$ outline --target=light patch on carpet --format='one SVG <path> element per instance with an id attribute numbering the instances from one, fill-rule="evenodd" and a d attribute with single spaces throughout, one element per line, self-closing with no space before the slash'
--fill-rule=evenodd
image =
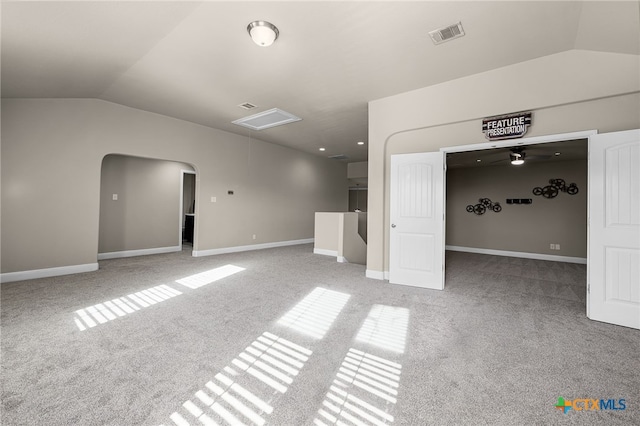
<path id="1" fill-rule="evenodd" d="M 322 339 L 349 299 L 351 295 L 335 291 L 317 287 L 293 308 L 284 315 L 277 323 L 278 324 L 300 332 L 317 339 Z"/>
<path id="2" fill-rule="evenodd" d="M 358 350 L 351 348 L 345 358 L 318 412 L 318 416 L 314 420 L 314 424 L 318 426 L 327 426 L 335 424 L 375 425 L 380 426 L 391 424 L 395 418 L 390 414 L 397 401 L 398 390 L 402 366 L 395 362 Z"/>
<path id="3" fill-rule="evenodd" d="M 175 426 L 191 425 L 190 420 L 196 420 L 203 425 L 216 425 L 225 424 L 236 425 L 251 424 L 261 426 L 266 423 L 266 417 L 273 412 L 274 408 L 270 403 L 275 393 L 284 394 L 313 352 L 308 349 L 266 331 L 253 342 L 227 366 L 202 388 L 195 393 L 193 398 L 185 402 L 180 409 L 169 416 Z"/>
<path id="4" fill-rule="evenodd" d="M 227 265 L 196 274 L 177 280 L 176 282 L 189 288 L 194 289 L 207 285 L 245 270 L 244 268 L 233 265 Z"/>
<path id="5" fill-rule="evenodd" d="M 165 301 L 183 293 L 166 285 L 160 285 L 142 291 L 130 294 L 125 297 L 118 298 L 75 311 L 74 321 L 77 327 L 82 331 L 127 315 L 142 309 Z"/>
<path id="6" fill-rule="evenodd" d="M 392 351 L 398 353 L 404 353 L 409 320 L 409 310 L 405 308 L 382 305 L 373 305 L 363 325 L 356 336 L 356 341 Z"/>

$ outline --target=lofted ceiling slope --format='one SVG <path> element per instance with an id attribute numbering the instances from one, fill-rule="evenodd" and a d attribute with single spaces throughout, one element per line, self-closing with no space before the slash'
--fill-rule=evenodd
<path id="1" fill-rule="evenodd" d="M 640 55 L 640 13 L 638 2 L 523 1 L 503 2 L 470 1 L 426 2 L 243 2 L 61 2 L 2 2 L 2 96 L 6 98 L 96 98 L 197 123 L 323 156 L 346 154 L 351 162 L 367 160 L 367 145 L 357 145 L 358 140 L 367 142 L 367 105 L 369 101 L 508 65 L 572 49 L 594 50 Z M 231 124 L 232 120 L 277 107 L 304 119 L 296 123 L 256 132 Z M 272 22 L 280 29 L 280 37 L 270 48 L 261 48 L 251 42 L 246 30 L 248 22 L 259 19 Z M 461 21 L 467 35 L 435 47 L 427 32 Z M 248 112 L 236 106 L 247 101 L 259 107 Z"/>

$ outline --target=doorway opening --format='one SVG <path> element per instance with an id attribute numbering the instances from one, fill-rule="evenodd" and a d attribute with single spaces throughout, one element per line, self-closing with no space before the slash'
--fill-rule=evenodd
<path id="1" fill-rule="evenodd" d="M 101 169 L 98 252 L 98 260 L 138 256 L 182 251 L 183 203 L 183 177 L 185 171 L 195 173 L 194 168 L 189 164 L 179 162 L 118 154 L 108 154 L 103 159 Z"/>
<path id="2" fill-rule="evenodd" d="M 180 221 L 179 225 L 180 245 L 183 251 L 193 251 L 195 231 L 195 197 L 196 175 L 195 171 L 182 170 L 180 205 Z"/>

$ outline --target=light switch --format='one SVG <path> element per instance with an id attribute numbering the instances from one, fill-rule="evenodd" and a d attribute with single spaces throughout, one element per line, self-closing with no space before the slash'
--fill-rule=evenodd
<path id="1" fill-rule="evenodd" d="M 211 202 L 214 203 L 217 201 L 216 197 L 212 196 L 211 198 Z"/>
<path id="2" fill-rule="evenodd" d="M 112 200 L 117 201 L 118 199 L 118 194 L 112 194 Z"/>

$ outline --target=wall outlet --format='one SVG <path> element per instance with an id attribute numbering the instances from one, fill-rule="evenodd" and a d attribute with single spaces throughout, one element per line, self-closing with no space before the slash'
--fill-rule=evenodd
<path id="1" fill-rule="evenodd" d="M 211 202 L 214 203 L 217 201 L 216 197 L 212 196 L 211 198 Z"/>
<path id="2" fill-rule="evenodd" d="M 256 238 L 256 234 L 253 234 L 252 239 L 255 240 Z"/>
<path id="3" fill-rule="evenodd" d="M 118 199 L 118 194 L 112 194 L 112 199 L 113 201 L 117 201 Z"/>
<path id="4" fill-rule="evenodd" d="M 555 245 L 554 243 L 550 243 L 550 248 L 551 250 L 555 250 Z"/>
<path id="5" fill-rule="evenodd" d="M 555 248 L 556 250 L 560 250 L 560 244 L 555 244 Z"/>

